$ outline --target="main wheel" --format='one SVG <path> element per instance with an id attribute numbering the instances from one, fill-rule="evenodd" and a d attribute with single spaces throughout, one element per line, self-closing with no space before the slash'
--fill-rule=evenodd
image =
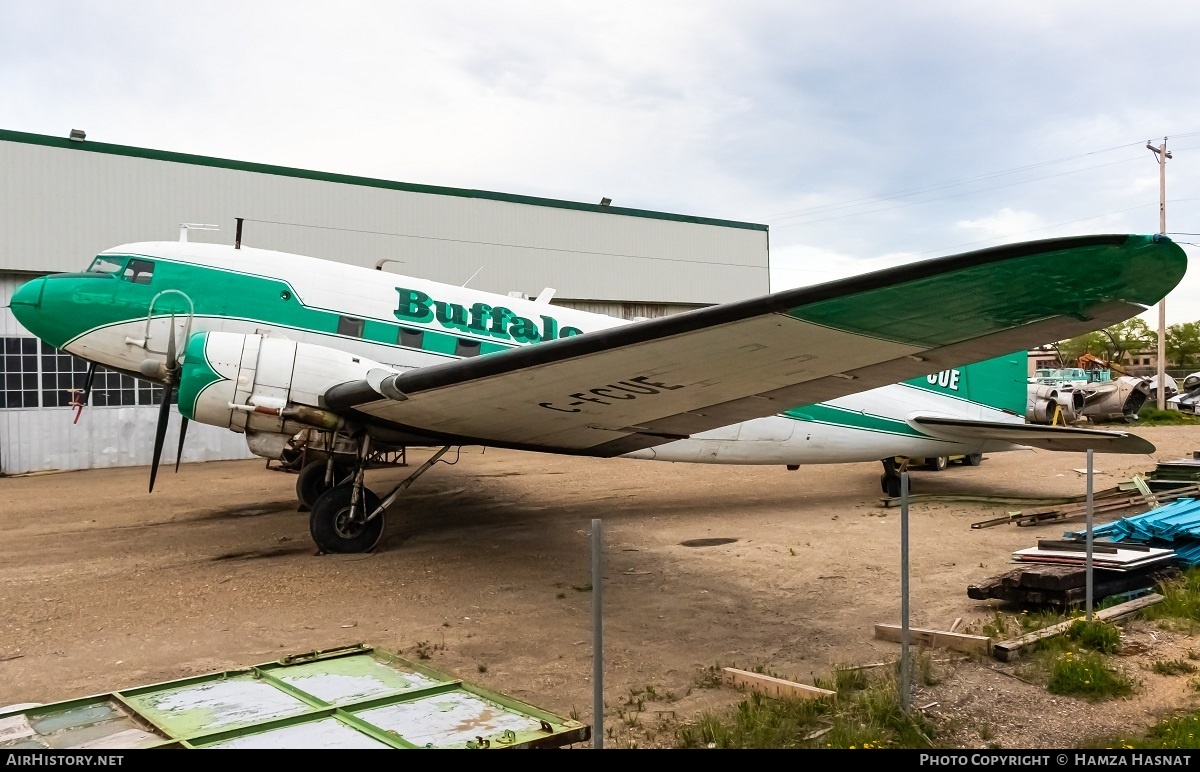
<path id="1" fill-rule="evenodd" d="M 327 486 L 325 480 L 327 465 L 327 461 L 323 459 L 311 462 L 302 468 L 298 475 L 296 485 L 296 494 L 303 511 L 308 511 L 312 509 L 317 499 L 332 486 Z M 335 485 L 346 477 L 350 470 L 346 465 L 335 461 L 333 478 Z"/>
<path id="2" fill-rule="evenodd" d="M 983 457 L 981 453 L 976 453 L 965 456 L 963 460 L 963 464 L 970 466 L 978 466 L 982 463 Z"/>
<path id="3" fill-rule="evenodd" d="M 948 467 L 949 459 L 945 455 L 928 460 L 929 468 L 935 471 L 943 471 Z"/>
<path id="4" fill-rule="evenodd" d="M 385 513 L 381 513 L 371 521 L 364 521 L 380 504 L 380 499 L 372 492 L 364 487 L 356 511 L 354 520 L 350 520 L 350 508 L 353 485 L 338 485 L 321 494 L 314 503 L 310 517 L 310 534 L 319 548 L 325 553 L 360 553 L 369 551 L 377 545 L 385 529 Z"/>

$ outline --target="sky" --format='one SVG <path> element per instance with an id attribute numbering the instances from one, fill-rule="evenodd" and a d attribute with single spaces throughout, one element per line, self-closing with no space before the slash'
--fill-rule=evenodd
<path id="1" fill-rule="evenodd" d="M 579 3 L 537 1 L 137 2 L 5 0 L 0 10 L 0 128 L 64 136 L 78 127 L 92 140 L 421 183 L 568 199 L 768 224 L 772 288 L 778 290 L 1009 242 L 1088 233 L 1157 233 L 1160 166 L 1146 144 L 1167 141 L 1167 231 L 1199 259 L 1200 199 L 1200 3 L 1096 0 L 977 2 L 972 0 L 682 1 Z M 1200 319 L 1200 263 L 1167 299 L 1168 324 Z"/>

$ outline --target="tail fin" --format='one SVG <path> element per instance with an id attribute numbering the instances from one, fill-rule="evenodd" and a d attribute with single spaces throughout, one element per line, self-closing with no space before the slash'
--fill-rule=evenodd
<path id="1" fill-rule="evenodd" d="M 1023 415 L 1026 407 L 1028 374 L 1027 353 L 1023 351 L 984 361 L 935 373 L 907 381 L 909 385 L 963 399 L 1017 415 Z"/>

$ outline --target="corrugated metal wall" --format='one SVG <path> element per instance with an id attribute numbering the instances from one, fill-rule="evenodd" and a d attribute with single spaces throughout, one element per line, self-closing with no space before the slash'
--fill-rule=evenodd
<path id="1" fill-rule="evenodd" d="M 73 410 L 67 407 L 43 407 L 39 398 L 38 406 L 0 409 L 0 473 L 12 474 L 51 469 L 80 469 L 120 466 L 148 465 L 151 460 L 158 408 L 153 406 L 103 407 L 93 405 L 85 409 L 77 424 L 72 424 Z M 243 436 L 211 426 L 192 424 L 189 429 L 183 460 L 188 462 L 250 458 Z M 0 310 L 0 340 L 33 339 L 6 307 Z M 32 276 L 0 273 L 0 305 L 7 306 L 14 290 Z M 173 463 L 180 416 L 173 410 L 163 460 Z M 36 387 L 40 397 L 42 389 L 40 370 L 42 357 L 37 355 L 35 369 L 39 371 Z M 9 388 L 6 382 L 0 388 Z"/>
<path id="2" fill-rule="evenodd" d="M 461 285 L 479 271 L 469 286 L 496 292 L 520 291 L 534 296 L 546 286 L 555 287 L 559 298 L 652 303 L 712 304 L 761 295 L 768 291 L 767 232 L 763 230 L 447 195 L 397 190 L 89 151 L 85 143 L 54 147 L 0 139 L 0 269 L 42 271 L 81 270 L 97 251 L 126 242 L 177 239 L 179 222 L 219 223 L 222 233 L 191 232 L 190 239 L 232 243 L 235 217 L 251 218 L 246 224 L 244 244 L 371 266 L 384 257 L 403 262 L 387 264 L 385 270 Z M 325 226 L 341 230 L 271 224 L 280 222 Z"/>

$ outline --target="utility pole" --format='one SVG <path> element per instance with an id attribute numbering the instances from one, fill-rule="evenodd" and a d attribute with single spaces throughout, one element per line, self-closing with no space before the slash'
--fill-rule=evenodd
<path id="1" fill-rule="evenodd" d="M 1157 392 L 1157 407 L 1160 411 L 1166 408 L 1165 400 L 1166 352 L 1165 348 L 1166 320 L 1165 297 L 1159 302 L 1158 313 Z M 1159 233 L 1165 235 L 1166 231 L 1166 212 L 1165 208 L 1166 198 L 1166 161 L 1173 156 L 1166 148 L 1167 139 L 1165 136 L 1160 147 L 1155 147 L 1147 141 L 1146 147 L 1153 152 L 1160 167 L 1160 197 L 1159 220 Z"/>

